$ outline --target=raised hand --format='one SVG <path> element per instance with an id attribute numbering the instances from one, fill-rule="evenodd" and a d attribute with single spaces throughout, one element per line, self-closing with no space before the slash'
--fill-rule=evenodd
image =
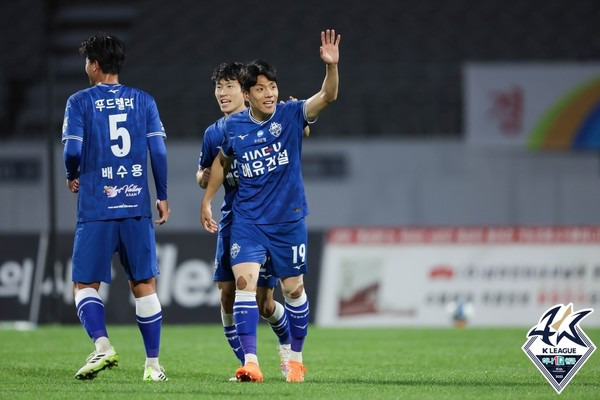
<path id="1" fill-rule="evenodd" d="M 320 56 L 323 61 L 327 64 L 337 64 L 339 60 L 339 44 L 341 40 L 341 35 L 338 34 L 336 38 L 335 29 L 328 29 L 321 33 L 321 37 Z"/>

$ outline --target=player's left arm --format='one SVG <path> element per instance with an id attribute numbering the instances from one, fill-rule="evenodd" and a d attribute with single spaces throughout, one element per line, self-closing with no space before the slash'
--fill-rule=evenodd
<path id="1" fill-rule="evenodd" d="M 156 135 L 148 138 L 148 147 L 150 155 L 151 166 L 155 182 L 157 198 L 157 207 L 159 218 L 154 222 L 160 225 L 164 224 L 168 219 L 171 211 L 168 204 L 167 195 L 167 172 L 168 172 L 166 147 L 164 141 L 164 137 L 160 135 Z"/>
<path id="2" fill-rule="evenodd" d="M 304 137 L 309 137 L 310 133 L 310 126 L 308 125 L 304 127 L 303 134 Z M 289 101 L 298 101 L 298 99 L 297 98 L 293 96 L 289 96 Z M 282 100 L 280 103 L 284 104 L 284 102 Z"/>
<path id="3" fill-rule="evenodd" d="M 339 46 L 341 39 L 341 35 L 336 35 L 334 29 L 328 30 L 321 32 L 321 37 L 320 56 L 322 60 L 326 65 L 326 74 L 320 91 L 311 97 L 306 102 L 306 116 L 309 121 L 316 119 L 321 112 L 330 104 L 337 99 L 339 83 L 338 67 L 339 55 Z"/>

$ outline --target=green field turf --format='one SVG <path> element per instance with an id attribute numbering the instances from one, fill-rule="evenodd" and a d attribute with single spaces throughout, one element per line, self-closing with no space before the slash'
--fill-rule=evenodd
<path id="1" fill-rule="evenodd" d="M 170 382 L 142 382 L 142 372 L 145 355 L 137 326 L 108 326 L 111 340 L 120 357 L 119 367 L 101 372 L 94 381 L 77 381 L 73 376 L 93 348 L 91 341 L 80 326 L 49 326 L 26 332 L 5 329 L 0 331 L 0 399 L 158 399 L 244 398 L 257 399 L 273 398 L 292 399 L 500 399 L 600 399 L 600 351 L 596 351 L 560 395 L 556 393 L 521 350 L 528 329 L 412 329 L 328 329 L 311 327 L 304 351 L 304 361 L 308 368 L 306 382 L 299 384 L 287 384 L 280 375 L 275 337 L 263 322 L 259 332 L 259 355 L 265 383 L 228 382 L 238 365 L 222 334 L 222 328 L 217 325 L 164 326 L 160 359 L 169 377 Z M 600 345 L 600 330 L 582 327 L 595 345 Z"/>

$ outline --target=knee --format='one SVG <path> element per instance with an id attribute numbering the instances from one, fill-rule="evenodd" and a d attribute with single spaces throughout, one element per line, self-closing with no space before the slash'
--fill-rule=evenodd
<path id="1" fill-rule="evenodd" d="M 304 291 L 304 286 L 301 282 L 301 284 L 294 288 L 289 288 L 284 289 L 284 296 L 290 298 L 295 299 L 300 297 Z"/>
<path id="2" fill-rule="evenodd" d="M 272 316 L 275 311 L 275 304 L 274 302 L 271 298 L 269 302 L 264 300 L 258 304 L 260 316 L 266 319 Z"/>
<path id="3" fill-rule="evenodd" d="M 248 285 L 246 279 L 242 276 L 240 276 L 236 281 L 236 289 L 238 290 L 242 290 L 246 289 Z"/>
<path id="4" fill-rule="evenodd" d="M 235 294 L 225 290 L 221 290 L 220 302 L 221 304 L 222 310 L 228 313 L 232 313 L 233 311 L 233 307 L 235 299 Z"/>

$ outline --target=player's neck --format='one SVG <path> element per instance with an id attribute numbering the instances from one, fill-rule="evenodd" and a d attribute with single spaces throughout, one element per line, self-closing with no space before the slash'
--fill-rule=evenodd
<path id="1" fill-rule="evenodd" d="M 259 111 L 259 112 L 256 111 L 251 108 L 253 107 L 250 107 L 250 111 L 249 112 L 252 118 L 257 121 L 262 122 L 266 121 L 270 118 L 272 114 L 265 114 Z"/>
<path id="2" fill-rule="evenodd" d="M 94 85 L 103 84 L 119 84 L 119 79 L 118 75 L 114 74 L 103 74 L 99 76 L 98 77 L 94 83 Z"/>
<path id="3" fill-rule="evenodd" d="M 246 110 L 247 107 L 245 106 L 238 108 L 230 112 L 225 112 L 224 115 L 226 117 L 243 111 Z"/>

